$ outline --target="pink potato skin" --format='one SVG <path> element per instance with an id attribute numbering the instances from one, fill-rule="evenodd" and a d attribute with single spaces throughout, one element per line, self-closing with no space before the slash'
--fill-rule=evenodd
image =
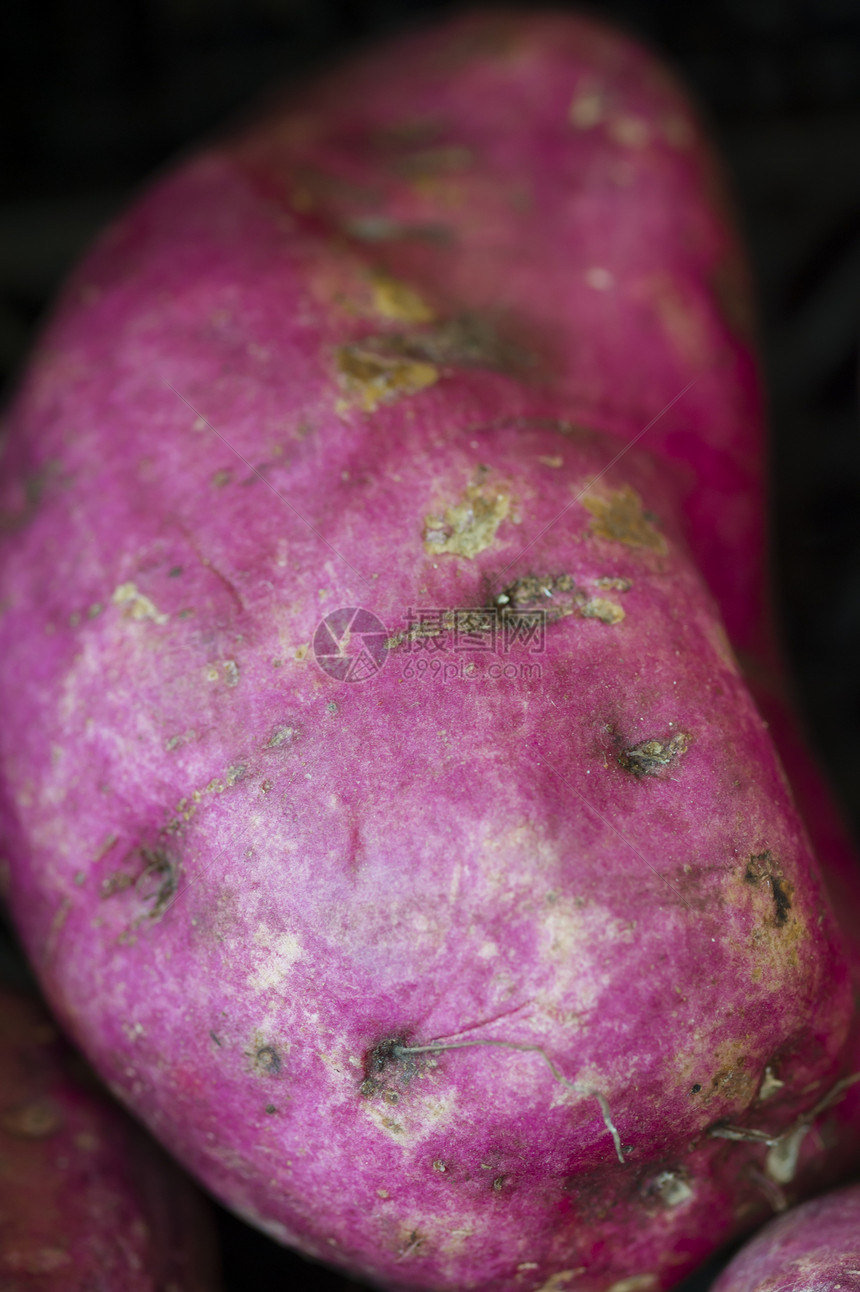
<path id="1" fill-rule="evenodd" d="M 386 1288 L 645 1292 L 671 1286 L 714 1250 L 784 1205 L 838 1178 L 856 1158 L 860 1055 L 855 1008 L 858 910 L 848 851 L 774 690 L 774 656 L 764 621 L 762 415 L 741 261 L 702 131 L 667 73 L 636 44 L 585 19 L 505 13 L 472 16 L 360 57 L 166 177 L 103 239 L 69 285 L 11 411 L 6 437 L 0 679 L 5 843 L 12 910 L 51 1003 L 115 1092 L 224 1202 L 280 1240 Z M 461 654 L 401 636 L 411 608 L 525 607 L 549 605 L 543 653 Z M 310 644 L 324 615 L 354 605 L 374 611 L 391 634 L 383 668 L 364 682 L 337 682 L 315 662 Z M 751 660 L 824 844 L 816 861 L 769 732 L 728 644 Z M 472 672 L 433 672 L 436 661 L 471 660 Z"/>
<path id="2" fill-rule="evenodd" d="M 37 1001 L 4 988 L 0 990 L 0 1286 L 4 1292 L 212 1292 L 218 1287 L 213 1232 L 197 1192 L 135 1124 L 106 1098 Z"/>
<path id="3" fill-rule="evenodd" d="M 829 1292 L 833 1288 L 854 1292 L 860 1285 L 860 1186 L 853 1186 L 812 1200 L 771 1222 L 735 1256 L 713 1286 L 713 1292 L 800 1292 L 815 1288 L 817 1292 Z"/>

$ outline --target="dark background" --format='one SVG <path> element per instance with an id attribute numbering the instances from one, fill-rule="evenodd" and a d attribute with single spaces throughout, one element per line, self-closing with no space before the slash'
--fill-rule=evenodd
<path id="1" fill-rule="evenodd" d="M 620 0 L 587 6 L 641 34 L 675 64 L 700 101 L 728 163 L 757 279 L 765 370 L 771 404 L 775 585 L 800 703 L 812 736 L 856 832 L 860 822 L 860 425 L 857 384 L 860 321 L 860 0 Z M 280 80 L 298 77 L 363 41 L 466 5 L 430 0 L 46 0 L 7 2 L 0 12 L 0 377 L 7 393 L 59 282 L 91 238 L 157 168 Z M 292 1287 L 340 1292 L 353 1285 L 302 1262 L 220 1211 L 227 1291 Z M 13 971 L 15 951 L 2 945 L 0 963 Z"/>

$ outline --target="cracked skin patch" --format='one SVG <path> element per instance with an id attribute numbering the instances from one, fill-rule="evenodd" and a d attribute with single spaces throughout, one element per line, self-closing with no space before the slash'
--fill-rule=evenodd
<path id="1" fill-rule="evenodd" d="M 748 885 L 757 886 L 770 893 L 775 908 L 770 922 L 781 928 L 788 922 L 792 906 L 793 886 L 783 878 L 780 864 L 769 849 L 763 852 L 750 855 L 743 878 Z"/>
<path id="2" fill-rule="evenodd" d="M 415 323 L 428 323 L 434 321 L 435 315 L 432 309 L 416 290 L 408 285 L 381 273 L 375 273 L 372 279 L 373 306 L 376 313 L 383 318 L 397 321 Z"/>
<path id="3" fill-rule="evenodd" d="M 446 553 L 472 558 L 492 545 L 501 522 L 510 514 L 511 499 L 504 487 L 473 484 L 468 485 L 460 501 L 446 508 L 443 513 L 426 517 L 423 536 L 425 550 L 432 555 Z"/>
<path id="4" fill-rule="evenodd" d="M 413 394 L 436 383 L 439 376 L 438 368 L 432 363 L 391 354 L 384 354 L 368 346 L 364 347 L 360 344 L 340 346 L 336 353 L 336 367 L 338 380 L 347 397 L 346 406 L 355 405 L 365 412 L 373 412 L 382 404 L 391 402 L 404 395 Z"/>
<path id="5" fill-rule="evenodd" d="M 643 510 L 641 497 L 629 484 L 604 496 L 588 494 L 582 498 L 582 503 L 592 515 L 590 529 L 595 536 L 624 544 L 631 547 L 646 548 L 663 555 L 667 549 L 666 541 Z"/>
<path id="6" fill-rule="evenodd" d="M 511 611 L 521 611 L 533 608 L 545 616 L 548 623 L 573 614 L 611 624 L 620 623 L 625 617 L 625 610 L 615 602 L 602 597 L 589 597 L 577 587 L 570 575 L 542 577 L 528 576 L 516 580 L 505 588 L 495 601 L 495 606 L 503 617 Z"/>

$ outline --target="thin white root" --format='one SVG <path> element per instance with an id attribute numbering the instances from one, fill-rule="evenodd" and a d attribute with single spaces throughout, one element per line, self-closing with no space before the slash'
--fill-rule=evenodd
<path id="1" fill-rule="evenodd" d="M 553 1061 L 542 1047 L 534 1044 L 518 1043 L 487 1039 L 479 1039 L 470 1041 L 437 1043 L 418 1046 L 399 1046 L 393 1051 L 397 1055 L 408 1055 L 422 1053 L 437 1053 L 450 1050 L 490 1046 L 528 1053 L 536 1053 L 545 1061 L 555 1079 L 576 1094 L 597 1099 L 607 1132 L 612 1137 L 617 1157 L 621 1165 L 626 1162 L 619 1133 L 612 1120 L 608 1101 L 602 1093 L 590 1087 L 585 1087 L 566 1078 L 559 1070 Z"/>
<path id="2" fill-rule="evenodd" d="M 748 1169 L 748 1175 L 751 1180 L 762 1192 L 771 1206 L 775 1214 L 780 1214 L 788 1209 L 788 1202 L 779 1185 L 751 1165 Z"/>
<path id="3" fill-rule="evenodd" d="M 811 1128 L 809 1124 L 801 1123 L 770 1148 L 765 1159 L 765 1174 L 778 1185 L 788 1184 L 793 1180 L 796 1173 L 802 1143 Z"/>
<path id="4" fill-rule="evenodd" d="M 744 1142 L 764 1143 L 769 1149 L 765 1161 L 765 1175 L 777 1185 L 791 1183 L 796 1172 L 801 1146 L 806 1135 L 819 1115 L 836 1102 L 849 1087 L 860 1081 L 860 1072 L 839 1080 L 821 1100 L 810 1110 L 802 1115 L 786 1130 L 776 1135 L 756 1129 L 731 1126 L 716 1126 L 709 1131 L 711 1137 Z"/>
<path id="5" fill-rule="evenodd" d="M 623 1164 L 625 1160 L 620 1137 L 617 1129 L 611 1119 L 608 1102 L 605 1095 L 593 1089 L 590 1093 L 597 1099 L 600 1105 L 605 1125 L 613 1140 L 618 1160 Z"/>
<path id="6" fill-rule="evenodd" d="M 709 1133 L 712 1138 L 722 1138 L 740 1142 L 760 1142 L 772 1147 L 779 1143 L 779 1138 L 770 1136 L 767 1132 L 727 1125 L 713 1128 Z"/>

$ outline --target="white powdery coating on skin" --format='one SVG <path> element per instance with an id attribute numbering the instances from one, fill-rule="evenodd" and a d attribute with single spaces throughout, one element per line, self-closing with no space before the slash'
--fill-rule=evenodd
<path id="1" fill-rule="evenodd" d="M 266 954 L 256 960 L 253 973 L 248 977 L 248 985 L 257 992 L 264 992 L 281 986 L 293 964 L 301 957 L 302 947 L 297 938 L 289 933 L 276 933 L 262 924 L 254 934 L 254 942 L 262 947 Z"/>
<path id="2" fill-rule="evenodd" d="M 545 967 L 548 971 L 545 984 L 536 983 L 529 994 L 536 1010 L 555 1019 L 561 1010 L 565 1015 L 587 1016 L 597 1005 L 602 994 L 610 987 L 612 978 L 610 949 L 620 943 L 631 943 L 634 933 L 633 928 L 614 917 L 607 908 L 591 904 L 579 907 L 573 899 L 558 898 L 547 910 L 542 923 L 541 953 L 536 968 Z M 603 949 L 606 968 L 597 969 L 596 947 Z"/>
<path id="3" fill-rule="evenodd" d="M 423 1092 L 413 1086 L 408 1103 L 378 1107 L 369 1102 L 363 1103 L 363 1111 L 381 1132 L 403 1147 L 413 1147 L 451 1122 L 458 1099 L 458 1091 L 453 1088 L 441 1094 L 435 1089 L 428 1091 L 425 1098 Z"/>

